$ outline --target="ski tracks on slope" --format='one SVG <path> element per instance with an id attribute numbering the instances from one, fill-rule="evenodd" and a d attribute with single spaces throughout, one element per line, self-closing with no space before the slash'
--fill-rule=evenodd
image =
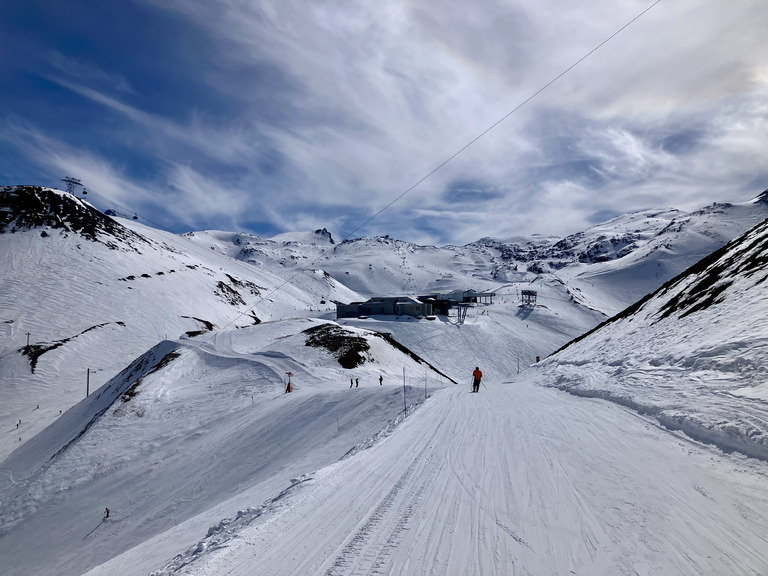
<path id="1" fill-rule="evenodd" d="M 425 490 L 434 474 L 416 475 L 416 471 L 422 463 L 419 459 L 414 459 L 368 517 L 337 553 L 330 566 L 324 573 L 325 576 L 363 576 L 381 574 L 387 574 L 392 555 L 400 544 L 409 527 L 412 515 L 419 507 Z"/>
<path id="2" fill-rule="evenodd" d="M 466 576 L 584 574 L 764 574 L 764 528 L 768 514 L 763 478 L 734 461 L 715 462 L 716 452 L 692 452 L 673 436 L 610 404 L 520 383 L 475 394 L 456 389 L 445 390 L 397 428 L 398 433 L 350 458 L 315 473 L 313 480 L 280 502 L 286 506 L 274 514 L 263 514 L 252 526 L 220 544 L 228 546 L 204 555 L 198 569 L 188 573 L 204 576 L 274 574 L 302 576 L 429 575 L 461 574 Z"/>

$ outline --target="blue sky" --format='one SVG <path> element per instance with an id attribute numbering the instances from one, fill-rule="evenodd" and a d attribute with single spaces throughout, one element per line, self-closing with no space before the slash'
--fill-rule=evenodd
<path id="1" fill-rule="evenodd" d="M 219 0 L 139 0 L 111 2 L 9 0 L 0 5 L 0 184 L 35 184 L 62 187 L 62 176 L 78 177 L 96 194 L 88 197 L 98 207 L 137 213 L 153 224 L 172 231 L 219 229 L 247 231 L 266 236 L 286 231 L 328 228 L 335 237 L 385 235 L 426 244 L 465 243 L 487 236 L 502 238 L 536 233 L 563 237 L 619 213 L 659 206 L 693 209 L 715 201 L 745 201 L 768 187 L 768 44 L 764 39 L 768 16 L 763 0 L 661 2 L 630 27 L 366 225 L 359 227 L 461 148 L 650 5 L 653 1 L 484 0 L 472 4 L 453 0 L 396 1 L 380 3 Z"/>

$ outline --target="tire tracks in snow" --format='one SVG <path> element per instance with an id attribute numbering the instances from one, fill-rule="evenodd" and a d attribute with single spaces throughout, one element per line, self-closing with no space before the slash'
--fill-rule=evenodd
<path id="1" fill-rule="evenodd" d="M 322 572 L 325 576 L 370 576 L 390 573 L 392 556 L 409 530 L 414 513 L 420 509 L 424 496 L 433 483 L 438 470 L 432 463 L 431 442 L 426 440 L 423 447 L 414 454 L 410 462 L 394 483 L 389 491 L 383 496 L 354 533 L 343 543 L 326 570 Z"/>

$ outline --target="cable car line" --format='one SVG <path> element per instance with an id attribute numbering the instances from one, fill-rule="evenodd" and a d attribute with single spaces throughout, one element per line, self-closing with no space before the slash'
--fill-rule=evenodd
<path id="1" fill-rule="evenodd" d="M 658 5 L 663 0 L 657 0 L 634 17 L 561 72 L 476 136 L 412 185 L 342 238 L 342 242 L 347 240 L 395 204 L 489 133 L 522 108 L 537 97 L 576 67 Z M 256 307 L 291 283 L 300 274 L 310 270 L 325 254 L 329 248 L 324 248 L 319 253 L 317 257 L 305 266 L 298 269 L 290 276 L 245 311 L 240 313 L 220 330 L 226 329 L 243 317 L 254 311 Z M 206 339 L 195 342 L 194 351 L 209 342 L 213 334 L 209 333 Z M 133 220 L 141 219 L 162 228 L 157 224 L 134 211 Z M 109 202 L 109 199 L 89 188 L 88 193 L 98 196 Z M 122 206 L 113 200 L 110 201 L 117 205 Z"/>

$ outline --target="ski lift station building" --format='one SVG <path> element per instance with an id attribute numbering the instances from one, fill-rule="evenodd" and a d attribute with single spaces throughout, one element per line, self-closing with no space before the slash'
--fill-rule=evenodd
<path id="1" fill-rule="evenodd" d="M 398 296 L 374 297 L 365 302 L 353 302 L 349 304 L 337 303 L 337 318 L 345 318 L 365 316 L 376 316 L 387 315 L 430 316 L 436 313 L 447 314 L 449 309 L 462 303 L 475 303 L 480 302 L 493 303 L 494 292 L 479 292 L 472 290 L 456 290 L 451 292 L 437 293 L 421 296 Z"/>
<path id="2" fill-rule="evenodd" d="M 387 315 L 399 315 L 422 316 L 432 315 L 432 302 L 423 302 L 413 296 L 401 296 L 399 297 L 374 297 L 365 302 L 353 302 L 349 304 L 345 304 L 337 303 L 337 318 L 344 318 L 364 316 Z"/>

